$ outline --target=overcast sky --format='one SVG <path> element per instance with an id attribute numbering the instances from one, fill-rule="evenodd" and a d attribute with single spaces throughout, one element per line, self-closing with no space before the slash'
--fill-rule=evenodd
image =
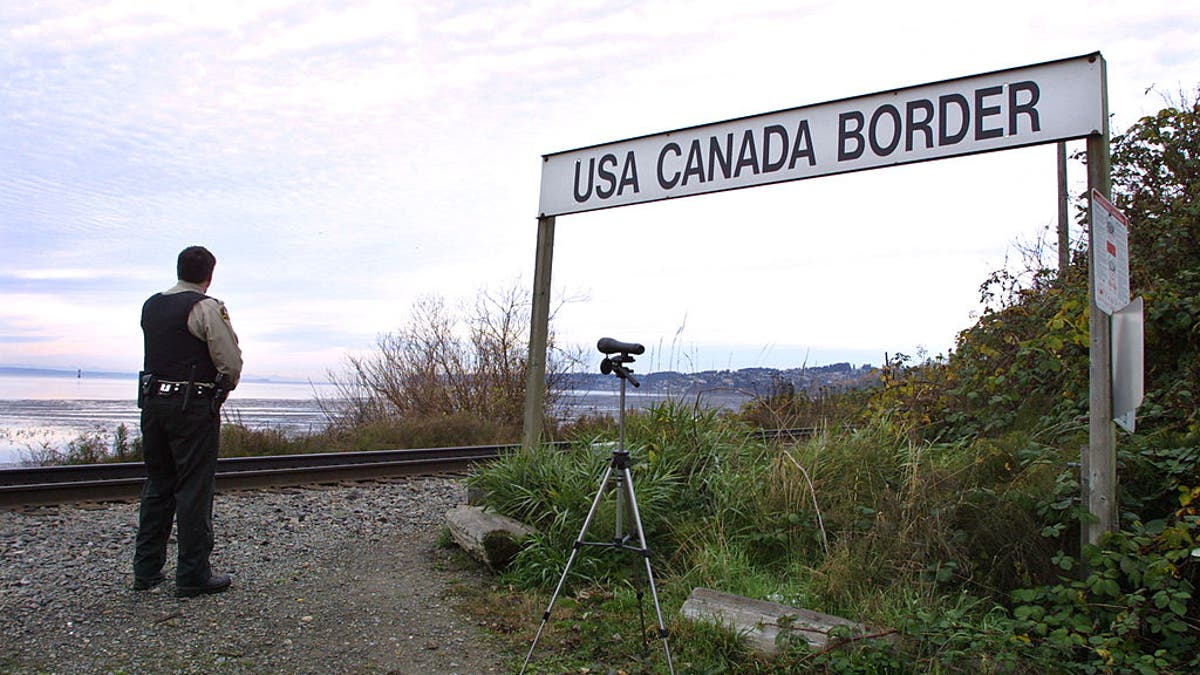
<path id="1" fill-rule="evenodd" d="M 0 365 L 137 371 L 141 361 L 140 304 L 152 293 L 173 285 L 175 255 L 187 244 L 205 244 L 219 259 L 210 293 L 226 302 L 244 349 L 247 375 L 317 378 L 403 324 L 415 299 L 435 293 L 451 303 L 471 300 L 480 289 L 532 284 L 542 154 L 699 124 L 1100 51 L 1107 60 L 1110 113 L 1117 132 L 1200 84 L 1200 9 L 1194 1 L 945 3 L 816 1 L 341 2 L 305 0 L 85 0 L 7 4 L 0 28 Z M 1048 145 L 558 218 L 552 286 L 563 304 L 554 327 L 565 341 L 591 348 L 601 335 L 647 344 L 639 371 L 881 362 L 885 353 L 944 353 L 979 310 L 978 287 L 1020 241 L 1034 241 L 1056 221 L 1055 149 Z M 1083 168 L 1071 163 L 1072 191 L 1083 191 Z"/>

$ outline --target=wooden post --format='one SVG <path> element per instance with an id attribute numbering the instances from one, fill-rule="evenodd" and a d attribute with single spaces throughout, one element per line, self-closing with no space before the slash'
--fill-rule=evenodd
<path id="1" fill-rule="evenodd" d="M 1058 278 L 1061 282 L 1065 277 L 1070 263 L 1069 236 L 1069 193 L 1067 181 L 1067 154 L 1065 141 L 1059 141 L 1057 145 L 1058 214 Z"/>
<path id="2" fill-rule="evenodd" d="M 1093 517 L 1081 527 L 1081 545 L 1096 544 L 1103 533 L 1117 530 L 1119 526 L 1116 465 L 1115 431 L 1112 419 L 1111 320 L 1096 304 L 1096 252 L 1103 244 L 1102 233 L 1096 232 L 1094 215 L 1089 220 L 1089 447 L 1083 458 L 1081 470 L 1082 503 Z M 1093 189 L 1108 198 L 1111 188 L 1109 134 L 1105 64 L 1101 61 L 1101 74 L 1104 128 L 1087 138 L 1087 164 L 1089 196 Z"/>
<path id="3" fill-rule="evenodd" d="M 523 447 L 530 450 L 540 444 L 543 428 L 543 412 L 545 392 L 550 295 L 555 217 L 539 217 L 531 313 L 530 339 L 529 343 L 523 437 Z"/>

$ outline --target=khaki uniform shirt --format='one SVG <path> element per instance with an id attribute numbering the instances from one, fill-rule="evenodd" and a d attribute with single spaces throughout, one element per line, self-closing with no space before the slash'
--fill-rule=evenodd
<path id="1" fill-rule="evenodd" d="M 215 298 L 207 297 L 193 306 L 188 317 L 187 325 L 190 333 L 207 344 L 209 353 L 218 372 L 225 374 L 229 378 L 231 390 L 239 381 L 243 365 L 241 350 L 227 311 L 223 303 Z M 200 286 L 189 282 L 179 281 L 175 286 L 163 293 L 167 295 L 187 291 L 192 291 L 204 294 Z"/>

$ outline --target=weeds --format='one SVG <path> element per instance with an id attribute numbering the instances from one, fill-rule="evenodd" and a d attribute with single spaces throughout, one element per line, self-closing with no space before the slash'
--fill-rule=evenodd
<path id="1" fill-rule="evenodd" d="M 1077 486 L 1068 463 L 1076 453 L 1041 444 L 1036 433 L 1011 432 L 1001 437 L 949 444 L 919 443 L 909 427 L 884 415 L 854 429 L 826 431 L 795 445 L 752 440 L 739 420 L 669 402 L 628 416 L 627 444 L 634 461 L 632 471 L 666 617 L 674 617 L 692 587 L 702 586 L 830 613 L 900 633 L 899 643 L 847 640 L 820 654 L 795 645 L 771 661 L 749 655 L 733 635 L 670 618 L 673 651 L 689 664 L 684 672 L 1041 672 L 1067 658 L 1105 668 L 1099 649 L 1127 667 L 1154 663 L 1187 670 L 1198 621 L 1194 591 L 1198 545 L 1192 514 L 1127 540 L 1112 539 L 1113 553 L 1088 552 L 1099 578 L 1073 585 L 1060 578 L 1067 560 L 1077 532 Z M 547 448 L 515 452 L 470 477 L 492 508 L 537 525 L 539 532 L 499 580 L 533 599 L 546 593 L 559 578 L 595 491 L 615 432 L 589 425 L 595 434 L 564 452 Z M 576 631 L 545 648 L 555 671 L 592 668 L 597 661 L 634 672 L 663 672 L 662 663 L 633 661 L 623 646 L 604 644 L 601 636 L 621 631 L 628 618 L 603 606 L 588 606 L 586 628 L 580 627 L 577 603 L 570 619 L 557 620 L 548 630 Z M 572 566 L 566 593 L 574 598 L 623 588 L 639 577 L 628 556 L 582 549 Z M 1183 441 L 1180 452 L 1145 451 L 1125 456 L 1172 480 L 1149 492 L 1129 485 L 1146 502 L 1161 503 L 1164 494 L 1194 494 L 1183 481 L 1196 474 L 1192 446 Z M 1117 616 L 1135 616 L 1144 637 L 1134 641 L 1106 632 Z M 1101 591 L 1119 602 L 1108 610 L 1102 598 L 1080 607 L 1051 608 L 1064 598 Z M 1037 633 L 1027 626 L 1035 605 L 1064 617 Z M 591 531 L 603 538 L 612 526 L 611 510 L 602 511 Z M 1183 576 L 1167 574 L 1156 588 L 1148 579 L 1169 560 Z M 1133 563 L 1133 557 L 1169 542 L 1161 557 Z M 1054 632 L 1066 624 L 1080 631 L 1077 639 Z M 1120 597 L 1106 580 L 1119 572 Z M 1149 614 L 1132 614 L 1156 602 L 1166 603 Z M 1083 639 L 1083 652 L 1067 642 Z"/>
<path id="2" fill-rule="evenodd" d="M 123 462 L 142 461 L 142 443 L 140 435 L 133 435 L 125 424 L 119 424 L 110 434 L 101 429 L 82 433 L 63 444 L 57 444 L 52 439 L 29 437 L 24 451 L 19 452 L 22 464 L 29 466 L 78 465 L 112 462 Z"/>

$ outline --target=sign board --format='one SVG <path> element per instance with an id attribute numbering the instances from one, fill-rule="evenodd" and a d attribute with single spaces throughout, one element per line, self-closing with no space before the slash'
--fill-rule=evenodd
<path id="1" fill-rule="evenodd" d="M 540 218 L 762 185 L 1079 138 L 1105 132 L 1104 58 L 1095 54 L 861 96 L 544 155 L 539 206 Z"/>
<path id="2" fill-rule="evenodd" d="M 1135 431 L 1136 411 L 1144 398 L 1144 352 L 1143 299 L 1139 297 L 1112 314 L 1112 333 L 1113 421 L 1130 433 Z"/>
<path id="3" fill-rule="evenodd" d="M 1096 190 L 1091 192 L 1090 225 L 1096 235 L 1092 239 L 1094 243 L 1091 262 L 1095 270 L 1095 303 L 1102 311 L 1110 316 L 1130 303 L 1128 232 L 1128 218 Z"/>

